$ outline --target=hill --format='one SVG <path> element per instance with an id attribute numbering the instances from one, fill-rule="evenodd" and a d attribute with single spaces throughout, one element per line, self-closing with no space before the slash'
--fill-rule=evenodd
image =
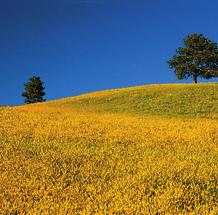
<path id="1" fill-rule="evenodd" d="M 179 116 L 213 117 L 218 115 L 218 83 L 210 83 L 208 84 L 199 84 L 195 85 L 191 84 L 172 84 L 150 85 L 138 87 L 127 88 L 103 91 L 91 93 L 70 98 L 58 100 L 51 103 L 63 106 L 72 107 L 81 110 L 100 112 L 123 113 L 127 113 L 145 115 Z"/>
<path id="2" fill-rule="evenodd" d="M 37 104 L 14 107 L 0 107 L 0 212 L 4 214 L 218 214 L 218 208 L 218 143 L 217 95 L 218 89 L 217 83 L 194 85 L 190 84 L 180 85 L 154 85 L 120 89 L 103 91 Z"/>

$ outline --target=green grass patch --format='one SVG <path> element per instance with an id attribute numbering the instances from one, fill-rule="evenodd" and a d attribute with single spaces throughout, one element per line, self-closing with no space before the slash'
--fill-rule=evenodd
<path id="1" fill-rule="evenodd" d="M 117 90 L 106 91 L 105 95 L 101 92 L 100 97 L 97 93 L 93 94 L 87 94 L 87 96 L 72 97 L 72 99 L 68 99 L 59 103 L 57 101 L 54 103 L 74 108 L 92 110 L 102 112 L 121 112 L 135 114 L 152 115 L 175 116 L 207 117 L 218 117 L 218 83 L 210 83 L 208 84 L 182 84 L 160 85 L 150 85 L 142 87 L 136 87 Z"/>

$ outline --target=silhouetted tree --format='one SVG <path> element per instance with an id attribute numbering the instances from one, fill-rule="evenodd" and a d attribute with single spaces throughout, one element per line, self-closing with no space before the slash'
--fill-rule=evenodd
<path id="1" fill-rule="evenodd" d="M 174 69 L 175 74 L 178 79 L 186 79 L 192 77 L 194 83 L 197 83 L 197 77 L 209 79 L 214 77 L 218 77 L 218 49 L 216 43 L 206 38 L 201 34 L 191 34 L 186 37 L 183 42 L 185 47 L 181 48 L 181 47 L 176 50 L 176 53 L 171 60 L 168 61 L 170 68 Z"/>
<path id="2" fill-rule="evenodd" d="M 25 88 L 25 92 L 22 93 L 22 96 L 25 97 L 25 103 L 27 104 L 40 102 L 47 101 L 43 98 L 45 95 L 44 89 L 43 84 L 43 83 L 40 78 L 40 77 L 33 76 L 28 80 L 30 81 L 25 84 L 24 83 Z"/>

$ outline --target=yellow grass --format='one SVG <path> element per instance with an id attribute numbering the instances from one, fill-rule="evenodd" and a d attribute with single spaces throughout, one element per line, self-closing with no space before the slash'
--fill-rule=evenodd
<path id="1" fill-rule="evenodd" d="M 0 109 L 0 213 L 7 214 L 139 214 L 218 214 L 218 121 L 214 119 L 190 118 L 166 118 L 159 116 L 137 116 L 119 113 L 99 113 L 83 111 L 69 107 L 54 107 L 46 105 L 39 105 Z"/>

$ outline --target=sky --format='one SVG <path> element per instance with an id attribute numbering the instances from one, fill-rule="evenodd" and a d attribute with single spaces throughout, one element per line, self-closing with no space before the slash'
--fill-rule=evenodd
<path id="1" fill-rule="evenodd" d="M 177 81 L 173 72 L 168 66 L 167 62 L 175 53 L 176 48 L 182 45 L 182 41 L 190 33 L 201 33 L 210 39 L 218 42 L 218 15 L 217 11 L 218 5 L 218 0 L 36 0 L 0 0 L 0 105 L 18 105 L 23 104 L 24 100 L 20 94 L 25 90 L 23 85 L 32 76 L 39 76 L 44 83 L 46 94 L 45 98 L 49 100 L 77 95 L 89 92 L 101 90 L 149 84 L 191 82 L 192 80 Z M 217 81 L 216 78 L 209 81 Z"/>

